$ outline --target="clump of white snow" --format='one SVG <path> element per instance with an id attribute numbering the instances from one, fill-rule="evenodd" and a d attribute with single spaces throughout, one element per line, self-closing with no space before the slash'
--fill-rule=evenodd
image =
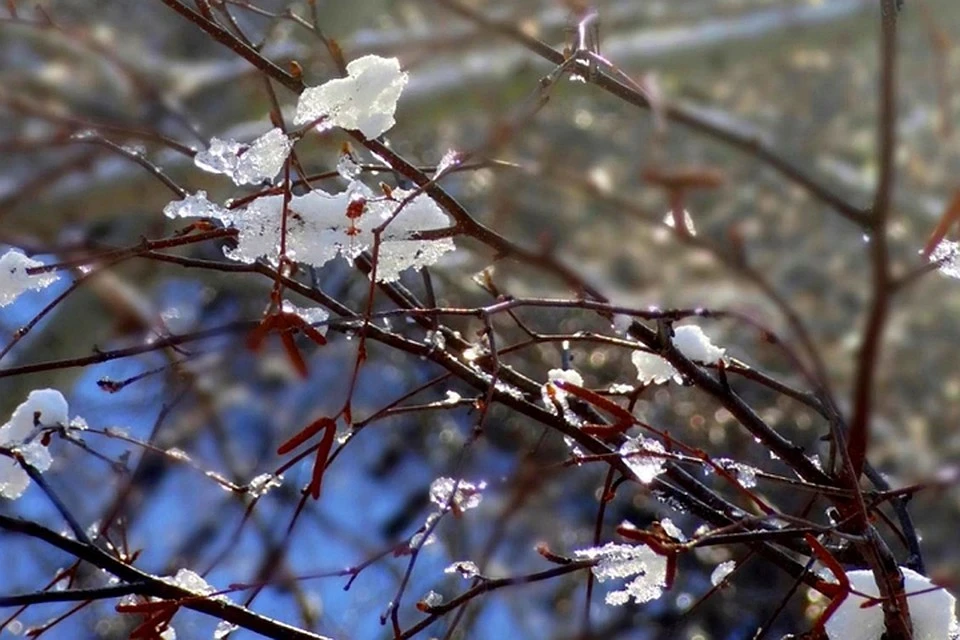
<path id="1" fill-rule="evenodd" d="M 44 266 L 42 262 L 29 258 L 19 251 L 10 250 L 0 258 L 0 307 L 6 306 L 12 303 L 23 293 L 28 290 L 40 290 L 47 287 L 59 278 L 55 273 L 40 273 L 33 275 L 27 273 L 27 269 Z"/>
<path id="2" fill-rule="evenodd" d="M 552 413 L 557 413 L 557 404 L 561 407 L 564 415 L 568 422 L 575 422 L 577 417 L 570 412 L 568 400 L 569 393 L 554 383 L 558 381 L 570 383 L 579 387 L 584 387 L 584 382 L 580 373 L 572 369 L 558 369 L 549 370 L 547 376 L 547 382 L 541 386 L 541 396 L 546 409 Z"/>
<path id="3" fill-rule="evenodd" d="M 13 450 L 19 453 L 29 465 L 39 472 L 44 472 L 52 465 L 52 459 L 46 447 L 41 442 L 30 440 L 38 426 L 68 425 L 69 421 L 67 403 L 61 392 L 51 389 L 41 389 L 30 392 L 26 401 L 20 404 L 15 410 L 9 421 L 0 428 L 0 447 Z M 14 458 L 0 455 L 0 496 L 9 499 L 18 499 L 29 485 L 30 479 L 27 473 Z"/>
<path id="4" fill-rule="evenodd" d="M 293 146 L 293 142 L 278 128 L 274 128 L 248 145 L 232 140 L 223 140 L 215 137 L 211 139 L 208 149 L 195 154 L 194 162 L 197 167 L 208 172 L 227 175 L 238 185 L 261 183 L 266 180 L 272 180 L 282 168 Z"/>
<path id="5" fill-rule="evenodd" d="M 599 561 L 591 570 L 598 582 L 636 577 L 627 584 L 624 589 L 609 592 L 605 599 L 607 604 L 615 606 L 626 604 L 632 599 L 638 603 L 645 603 L 660 597 L 666 584 L 666 558 L 656 553 L 645 545 L 630 545 L 610 543 L 603 546 L 575 551 L 576 558 Z"/>
<path id="6" fill-rule="evenodd" d="M 955 612 L 956 599 L 944 589 L 939 589 L 927 578 L 908 568 L 901 567 L 913 629 L 913 640 L 947 640 L 956 632 L 958 625 Z M 869 601 L 857 594 L 849 594 L 825 624 L 827 636 L 832 640 L 880 640 L 884 632 L 883 612 L 880 604 L 864 607 Z M 846 573 L 852 589 L 870 596 L 879 597 L 879 590 L 872 572 L 867 570 L 855 570 Z M 922 593 L 916 593 L 931 589 L 935 590 Z"/>
<path id="7" fill-rule="evenodd" d="M 292 198 L 288 205 L 286 245 L 288 257 L 299 262 L 318 267 L 339 256 L 351 261 L 364 251 L 372 249 L 374 242 L 374 229 L 390 221 L 382 233 L 377 260 L 377 281 L 395 282 L 406 269 L 417 270 L 436 263 L 442 255 L 456 249 L 452 239 L 418 240 L 411 237 L 417 232 L 449 227 L 449 219 L 430 196 L 418 194 L 399 210 L 400 203 L 413 195 L 412 191 L 396 189 L 389 198 L 375 193 L 360 182 L 354 180 L 345 192 L 330 194 L 318 189 Z M 274 195 L 258 198 L 243 209 L 228 211 L 208 202 L 202 191 L 183 200 L 171 202 L 164 210 L 169 217 L 213 217 L 238 230 L 237 247 L 224 250 L 228 258 L 251 264 L 261 257 L 276 262 L 279 253 L 283 212 L 283 195 Z"/>
<path id="8" fill-rule="evenodd" d="M 349 76 L 329 81 L 322 85 L 305 89 L 300 96 L 294 121 L 298 126 L 324 118 L 317 126 L 321 129 L 336 127 L 360 131 L 367 138 L 376 138 L 395 125 L 394 115 L 399 98 L 408 80 L 408 75 L 400 70 L 399 61 L 395 58 L 385 58 L 374 55 L 367 55 L 350 62 L 346 68 Z"/>
<path id="9" fill-rule="evenodd" d="M 724 357 L 725 349 L 716 347 L 698 325 L 685 325 L 674 329 L 673 343 L 682 354 L 689 359 L 704 364 L 716 364 Z"/>
<path id="10" fill-rule="evenodd" d="M 719 363 L 725 355 L 725 349 L 715 346 L 698 325 L 686 325 L 675 328 L 672 342 L 682 355 L 691 360 L 702 364 L 711 365 Z M 657 354 L 644 351 L 635 351 L 632 355 L 632 360 L 638 372 L 638 380 L 645 384 L 662 384 L 672 379 L 677 382 L 681 382 L 682 378 L 672 364 Z"/>

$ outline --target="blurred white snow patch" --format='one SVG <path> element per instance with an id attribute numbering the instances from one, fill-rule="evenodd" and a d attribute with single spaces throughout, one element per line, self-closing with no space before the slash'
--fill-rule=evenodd
<path id="1" fill-rule="evenodd" d="M 232 139 L 224 140 L 215 137 L 211 139 L 208 149 L 197 153 L 193 160 L 196 166 L 206 172 L 228 175 L 236 185 L 259 184 L 266 180 L 271 180 L 278 174 L 292 149 L 293 143 L 279 128 L 275 128 L 258 138 L 250 145 L 239 143 Z"/>
<path id="2" fill-rule="evenodd" d="M 607 594 L 605 600 L 607 604 L 615 606 L 626 604 L 632 599 L 639 604 L 655 600 L 661 596 L 666 583 L 666 558 L 657 554 L 645 545 L 630 545 L 610 543 L 603 546 L 584 549 L 575 551 L 576 558 L 586 560 L 599 560 L 591 570 L 599 583 L 614 579 L 624 579 L 637 576 L 621 590 L 612 591 Z"/>
<path id="3" fill-rule="evenodd" d="M 730 561 L 722 562 L 717 566 L 711 574 L 711 582 L 713 586 L 718 586 L 731 574 L 736 567 L 735 561 Z"/>
<path id="4" fill-rule="evenodd" d="M 944 589 L 939 589 L 927 578 L 908 568 L 901 567 L 913 628 L 913 640 L 946 640 L 959 631 L 955 612 L 956 599 Z M 880 640 L 884 632 L 883 611 L 880 605 L 863 607 L 869 600 L 850 593 L 826 623 L 826 633 L 831 640 Z M 879 597 L 879 591 L 872 572 L 867 570 L 854 570 L 846 574 L 853 589 L 870 596 Z M 932 588 L 933 592 L 917 593 Z"/>
<path id="5" fill-rule="evenodd" d="M 682 220 L 684 229 L 689 236 L 697 236 L 697 231 L 692 217 L 688 210 L 684 209 L 683 214 L 683 220 Z M 663 223 L 670 228 L 676 228 L 676 223 L 674 211 L 668 211 L 663 220 Z"/>
<path id="6" fill-rule="evenodd" d="M 68 403 L 60 392 L 52 389 L 42 389 L 29 392 L 28 399 L 16 408 L 9 421 L 0 428 L 0 447 L 14 450 L 20 454 L 29 465 L 41 473 L 49 469 L 52 463 L 52 459 L 46 447 L 38 441 L 29 441 L 33 435 L 37 426 L 68 425 Z M 30 477 L 15 459 L 4 455 L 0 457 L 0 496 L 11 500 L 19 498 L 30 484 Z"/>
<path id="7" fill-rule="evenodd" d="M 482 492 L 487 486 L 486 482 L 473 483 L 462 480 L 458 481 L 448 477 L 440 477 L 432 482 L 430 488 L 430 500 L 442 509 L 447 509 L 452 504 L 462 512 L 479 506 L 482 499 Z"/>
<path id="8" fill-rule="evenodd" d="M 943 239 L 934 249 L 929 258 L 930 262 L 938 264 L 938 268 L 939 272 L 949 277 L 956 278 L 960 278 L 960 243 Z"/>
<path id="9" fill-rule="evenodd" d="M 195 572 L 189 569 L 182 568 L 172 577 L 163 577 L 164 581 L 195 594 L 204 595 L 210 595 L 216 591 L 205 579 Z"/>
<path id="10" fill-rule="evenodd" d="M 0 258 L 0 307 L 6 306 L 12 303 L 23 293 L 28 290 L 41 290 L 56 281 L 59 277 L 54 273 L 40 273 L 33 275 L 27 273 L 27 269 L 44 266 L 42 262 L 29 258 L 19 251 L 10 250 Z"/>
<path id="11" fill-rule="evenodd" d="M 568 398 L 568 392 L 556 385 L 557 381 L 569 383 L 583 388 L 584 382 L 579 372 L 571 369 L 557 369 L 549 370 L 547 376 L 547 382 L 541 386 L 541 392 L 542 400 L 547 410 L 555 414 L 557 413 L 556 404 L 560 405 L 568 421 L 575 421 L 575 416 L 566 416 L 569 411 Z"/>
<path id="12" fill-rule="evenodd" d="M 247 485 L 249 495 L 255 498 L 261 497 L 273 489 L 282 486 L 283 482 L 283 475 L 279 476 L 271 473 L 265 473 L 254 477 Z"/>
<path id="13" fill-rule="evenodd" d="M 218 624 L 214 632 L 213 639 L 216 640 L 222 640 L 230 635 L 229 634 L 239 629 L 239 626 L 231 623 L 225 620 L 221 620 Z"/>
<path id="14" fill-rule="evenodd" d="M 394 115 L 399 97 L 408 81 L 408 75 L 401 71 L 398 58 L 385 58 L 374 55 L 366 55 L 347 64 L 348 77 L 331 80 L 322 85 L 305 89 L 300 96 L 294 121 L 298 126 L 324 118 L 317 126 L 321 129 L 336 127 L 359 131 L 368 138 L 376 138 L 395 125 Z"/>
<path id="15" fill-rule="evenodd" d="M 319 333 L 325 335 L 327 331 L 327 327 L 326 322 L 329 317 L 329 313 L 325 309 L 318 307 L 312 307 L 306 308 L 295 305 L 287 300 L 282 301 L 282 312 L 296 315 L 312 326 L 317 325 L 315 328 Z"/>

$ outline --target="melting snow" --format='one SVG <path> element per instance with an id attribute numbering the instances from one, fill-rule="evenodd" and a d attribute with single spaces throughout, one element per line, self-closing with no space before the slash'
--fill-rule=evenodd
<path id="1" fill-rule="evenodd" d="M 408 75 L 400 70 L 399 61 L 395 58 L 384 58 L 368 54 L 347 64 L 348 77 L 335 79 L 317 87 L 306 88 L 300 96 L 294 121 L 298 126 L 324 118 L 317 126 L 321 129 L 326 129 L 334 126 L 359 131 L 368 138 L 376 138 L 395 125 L 394 115 L 400 95 L 408 80 Z"/>
<path id="2" fill-rule="evenodd" d="M 65 426 L 69 423 L 67 402 L 60 392 L 52 389 L 43 389 L 30 392 L 27 399 L 16 408 L 9 421 L 0 428 L 0 447 L 14 449 L 19 452 L 30 466 L 42 473 L 51 467 L 52 459 L 46 447 L 37 441 L 25 442 L 30 439 L 38 425 L 49 426 L 60 424 Z M 0 456 L 0 496 L 10 499 L 18 499 L 29 485 L 30 480 L 28 475 L 15 459 L 6 456 Z"/>
<path id="3" fill-rule="evenodd" d="M 44 265 L 40 261 L 34 260 L 15 250 L 10 250 L 0 258 L 0 307 L 6 306 L 12 303 L 23 293 L 28 290 L 40 290 L 48 286 L 57 280 L 58 276 L 53 273 L 40 273 L 33 275 L 27 274 L 27 269 Z"/>
<path id="4" fill-rule="evenodd" d="M 910 595 L 914 593 L 936 587 L 929 579 L 910 569 L 901 567 L 913 628 L 913 640 L 945 640 L 957 631 L 957 620 L 955 614 L 956 599 L 944 589 L 936 589 L 926 593 Z M 881 605 L 862 607 L 868 600 L 850 593 L 826 623 L 826 633 L 831 640 L 879 640 L 884 632 L 883 614 Z M 846 573 L 852 588 L 870 596 L 879 597 L 879 591 L 871 571 L 857 570 Z"/>
<path id="5" fill-rule="evenodd" d="M 600 561 L 591 569 L 598 583 L 613 579 L 624 579 L 636 576 L 624 589 L 608 592 L 605 600 L 607 604 L 616 606 L 626 604 L 632 599 L 639 604 L 657 599 L 662 595 L 666 582 L 666 558 L 657 554 L 645 545 L 629 545 L 609 543 L 601 547 L 595 547 L 576 551 L 575 555 L 581 559 Z"/>
<path id="6" fill-rule="evenodd" d="M 274 128 L 256 140 L 250 145 L 239 143 L 232 139 L 226 140 L 212 138 L 208 149 L 197 153 L 194 159 L 195 166 L 205 171 L 227 175 L 238 185 L 261 183 L 266 180 L 271 180 L 278 174 L 292 149 L 293 143 L 279 128 Z"/>

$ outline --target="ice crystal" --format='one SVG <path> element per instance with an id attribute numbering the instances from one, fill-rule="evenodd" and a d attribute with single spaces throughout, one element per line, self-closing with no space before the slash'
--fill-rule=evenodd
<path id="1" fill-rule="evenodd" d="M 943 239 L 934 249 L 929 258 L 930 262 L 938 264 L 938 270 L 945 275 L 954 278 L 960 278 L 960 243 Z"/>
<path id="2" fill-rule="evenodd" d="M 458 482 L 451 478 L 441 476 L 432 482 L 430 488 L 430 500 L 442 509 L 449 508 L 452 496 L 452 502 L 458 510 L 463 511 L 475 508 L 479 505 L 482 499 L 482 491 L 487 487 L 486 482 L 475 483 L 467 482 L 462 480 Z M 457 490 L 454 496 L 454 486 Z"/>
<path id="3" fill-rule="evenodd" d="M 715 347 L 699 326 L 693 325 L 685 325 L 674 329 L 673 343 L 682 354 L 689 359 L 704 364 L 717 364 L 723 357 L 726 349 Z"/>
<path id="4" fill-rule="evenodd" d="M 293 143 L 279 128 L 275 128 L 254 141 L 250 146 L 231 140 L 212 139 L 208 149 L 197 153 L 194 159 L 195 165 L 205 171 L 227 175 L 238 185 L 261 183 L 266 180 L 271 180 L 278 174 L 292 149 Z"/>
<path id="5" fill-rule="evenodd" d="M 645 484 L 649 484 L 659 475 L 664 472 L 664 459 L 661 454 L 666 452 L 661 442 L 641 436 L 636 438 L 630 438 L 620 447 L 619 452 L 627 465 L 636 475 L 639 481 Z"/>
<path id="6" fill-rule="evenodd" d="M 219 220 L 225 224 L 230 224 L 232 217 L 232 212 L 208 200 L 206 192 L 201 190 L 193 194 L 187 195 L 184 199 L 172 201 L 164 207 L 163 214 L 169 218 L 211 218 Z"/>
<path id="7" fill-rule="evenodd" d="M 440 605 L 443 601 L 442 595 L 436 592 L 431 590 L 419 601 L 427 607 L 435 607 Z"/>
<path id="8" fill-rule="evenodd" d="M 662 595 L 666 582 L 666 558 L 657 554 L 645 545 L 629 545 L 609 543 L 601 547 L 595 547 L 576 551 L 575 554 L 579 559 L 599 561 L 591 570 L 598 582 L 604 582 L 608 580 L 634 578 L 622 590 L 612 591 L 606 595 L 605 603 L 615 606 L 626 604 L 632 599 L 639 604 L 657 599 Z"/>
<path id="9" fill-rule="evenodd" d="M 722 562 L 717 566 L 711 574 L 711 583 L 715 586 L 720 585 L 733 571 L 736 567 L 736 562 L 731 560 L 731 561 Z"/>
<path id="10" fill-rule="evenodd" d="M 28 290 L 40 290 L 48 286 L 57 280 L 58 276 L 53 273 L 40 273 L 33 275 L 26 272 L 30 268 L 44 266 L 41 262 L 27 257 L 21 252 L 14 250 L 10 250 L 0 258 L 0 308 L 12 303 L 23 293 Z"/>
<path id="11" fill-rule="evenodd" d="M 195 594 L 204 595 L 209 595 L 215 592 L 215 589 L 198 574 L 189 569 L 182 568 L 172 577 L 164 577 L 164 581 Z"/>
<path id="12" fill-rule="evenodd" d="M 444 573 L 449 574 L 458 574 L 465 579 L 471 579 L 477 577 L 480 572 L 478 567 L 473 561 L 459 561 L 450 565 L 444 569 Z"/>
<path id="13" fill-rule="evenodd" d="M 301 94 L 294 119 L 294 124 L 301 125 L 322 119 L 317 128 L 326 129 L 334 126 L 359 131 L 368 138 L 376 138 L 395 125 L 394 115 L 400 95 L 408 80 L 408 75 L 400 70 L 399 61 L 395 58 L 385 58 L 374 55 L 367 55 L 351 62 L 345 67 L 349 76 L 329 81 L 322 85 L 305 89 Z"/>
<path id="14" fill-rule="evenodd" d="M 60 392 L 52 389 L 43 389 L 30 392 L 27 399 L 16 408 L 9 421 L 0 428 L 0 447 L 13 450 L 20 454 L 26 463 L 40 473 L 47 471 L 52 463 L 52 459 L 46 447 L 40 441 L 30 441 L 37 426 L 67 425 L 69 423 L 67 402 Z M 19 498 L 29 485 L 30 479 L 27 473 L 14 458 L 0 455 L 0 496 L 11 500 Z"/>
<path id="15" fill-rule="evenodd" d="M 901 567 L 904 579 L 904 586 L 913 625 L 913 640 L 945 640 L 957 631 L 957 621 L 955 613 L 956 598 L 944 589 L 937 589 L 929 579 L 910 569 Z M 849 594 L 826 623 L 827 636 L 832 640 L 880 640 L 885 631 L 882 606 L 865 606 L 869 601 L 855 594 Z M 878 597 L 879 591 L 872 572 L 867 570 L 856 570 L 846 573 L 852 588 L 869 596 Z"/>
<path id="16" fill-rule="evenodd" d="M 283 481 L 283 477 L 275 475 L 271 473 L 265 473 L 255 477 L 248 483 L 248 494 L 256 498 L 261 497 L 273 489 L 282 486 Z"/>

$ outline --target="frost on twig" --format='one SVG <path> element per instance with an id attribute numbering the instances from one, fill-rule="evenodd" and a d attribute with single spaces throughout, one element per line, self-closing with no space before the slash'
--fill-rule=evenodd
<path id="1" fill-rule="evenodd" d="M 933 250 L 929 258 L 930 262 L 936 264 L 940 273 L 949 277 L 956 278 L 960 278 L 960 242 L 956 242 L 947 240 L 942 240 Z"/>
<path id="2" fill-rule="evenodd" d="M 955 613 L 956 599 L 947 591 L 937 587 L 929 579 L 910 569 L 901 567 L 904 579 L 904 588 L 913 624 L 913 640 L 946 640 L 955 636 L 959 630 Z M 825 627 L 829 640 L 880 640 L 885 630 L 882 607 L 861 596 L 850 593 L 826 623 Z M 879 591 L 872 572 L 867 570 L 855 570 L 846 573 L 853 590 L 874 597 L 879 597 Z"/>
<path id="3" fill-rule="evenodd" d="M 202 190 L 188 195 L 182 200 L 171 201 L 164 207 L 163 212 L 165 216 L 172 219 L 179 218 L 192 218 L 199 217 L 216 219 L 226 225 L 230 224 L 232 220 L 232 213 L 227 209 L 208 200 L 206 192 Z"/>
<path id="4" fill-rule="evenodd" d="M 442 509 L 448 509 L 452 506 L 460 512 L 478 507 L 482 499 L 482 492 L 487 486 L 486 482 L 473 483 L 462 480 L 458 482 L 452 478 L 440 477 L 432 482 L 430 488 L 430 501 Z"/>
<path id="5" fill-rule="evenodd" d="M 247 145 L 231 140 L 223 140 L 215 137 L 211 139 L 208 149 L 197 153 L 193 160 L 196 166 L 206 172 L 228 175 L 236 185 L 259 184 L 267 180 L 273 180 L 282 168 L 293 146 L 293 142 L 277 127 Z"/>
<path id="6" fill-rule="evenodd" d="M 609 592 L 605 599 L 607 604 L 616 606 L 626 604 L 632 599 L 639 604 L 657 599 L 661 596 L 666 585 L 667 571 L 667 559 L 644 545 L 632 545 L 609 543 L 603 546 L 579 550 L 574 553 L 579 559 L 599 561 L 592 569 L 595 578 L 601 583 L 608 580 L 634 578 L 622 589 Z"/>
<path id="7" fill-rule="evenodd" d="M 374 55 L 368 55 L 350 62 L 346 67 L 348 77 L 332 80 L 322 85 L 305 89 L 299 98 L 294 124 L 301 125 L 322 119 L 317 126 L 322 129 L 335 127 L 359 131 L 368 138 L 376 138 L 395 125 L 394 115 L 399 97 L 408 80 L 408 75 L 400 70 L 399 61 L 395 58 L 385 58 Z"/>
<path id="8" fill-rule="evenodd" d="M 23 293 L 28 290 L 40 290 L 47 287 L 59 278 L 55 273 L 40 273 L 32 275 L 26 271 L 31 268 L 44 266 L 41 262 L 27 257 L 22 253 L 15 250 L 10 250 L 0 258 L 0 308 L 12 303 Z"/>
<path id="9" fill-rule="evenodd" d="M 0 428 L 0 447 L 16 452 L 35 470 L 42 473 L 51 467 L 52 459 L 47 449 L 41 442 L 32 440 L 37 426 L 67 425 L 69 422 L 67 402 L 60 392 L 52 389 L 43 389 L 30 392 L 27 399 L 16 408 L 9 421 Z M 4 455 L 0 457 L 0 496 L 9 499 L 18 499 L 30 484 L 30 477 L 15 458 Z"/>
<path id="10" fill-rule="evenodd" d="M 698 325 L 685 325 L 674 329 L 673 343 L 680 353 L 692 361 L 708 365 L 716 364 L 724 358 L 725 349 L 715 346 Z M 632 360 L 638 372 L 637 379 L 645 384 L 662 384 L 672 379 L 677 382 L 681 382 L 682 378 L 672 364 L 657 354 L 644 351 L 637 351 L 632 354 Z"/>

